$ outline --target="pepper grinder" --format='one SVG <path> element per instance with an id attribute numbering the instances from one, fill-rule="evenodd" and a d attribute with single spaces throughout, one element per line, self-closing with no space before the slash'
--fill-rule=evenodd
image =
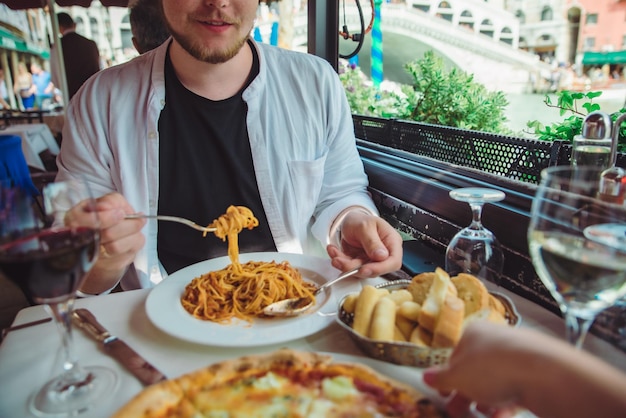
<path id="1" fill-rule="evenodd" d="M 599 196 L 602 200 L 619 204 L 624 204 L 626 196 L 626 170 L 616 166 L 617 154 L 617 148 L 621 126 L 626 117 L 626 113 L 620 115 L 616 120 L 612 129 L 612 143 L 610 157 L 610 167 L 605 170 L 601 173 Z"/>

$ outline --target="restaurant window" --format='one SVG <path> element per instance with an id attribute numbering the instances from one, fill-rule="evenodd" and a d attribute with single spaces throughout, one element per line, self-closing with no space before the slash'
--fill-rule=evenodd
<path id="1" fill-rule="evenodd" d="M 590 25 L 594 25 L 598 23 L 598 14 L 596 13 L 588 13 L 586 16 L 586 24 Z"/>

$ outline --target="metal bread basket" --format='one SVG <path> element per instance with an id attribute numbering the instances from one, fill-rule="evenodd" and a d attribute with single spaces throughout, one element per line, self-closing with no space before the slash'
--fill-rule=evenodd
<path id="1" fill-rule="evenodd" d="M 447 362 L 453 350 L 452 348 L 435 348 L 423 347 L 407 342 L 396 342 L 376 341 L 358 334 L 352 329 L 353 315 L 343 310 L 343 303 L 349 295 L 345 295 L 340 302 L 336 322 L 349 333 L 359 348 L 369 356 L 379 360 L 397 364 L 418 367 L 429 367 L 434 365 L 443 364 Z M 505 295 L 495 292 L 490 292 L 494 297 L 498 298 L 505 308 L 505 319 L 512 326 L 519 326 L 521 318 L 512 301 Z M 412 280 L 397 280 L 379 285 L 375 287 L 391 290 L 406 289 Z"/>

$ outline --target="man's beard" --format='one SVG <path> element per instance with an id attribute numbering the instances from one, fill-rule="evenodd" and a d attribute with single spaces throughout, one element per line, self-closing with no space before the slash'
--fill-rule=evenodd
<path id="1" fill-rule="evenodd" d="M 243 37 L 237 40 L 236 43 L 225 49 L 210 49 L 197 42 L 190 38 L 170 30 L 171 35 L 182 47 L 186 51 L 194 58 L 200 61 L 212 64 L 217 64 L 227 62 L 235 56 L 247 42 L 248 36 Z"/>

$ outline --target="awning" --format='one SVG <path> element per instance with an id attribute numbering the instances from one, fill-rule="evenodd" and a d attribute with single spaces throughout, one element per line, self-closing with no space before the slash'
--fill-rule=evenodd
<path id="1" fill-rule="evenodd" d="M 1 48 L 34 54 L 40 56 L 45 59 L 49 59 L 50 56 L 49 51 L 38 46 L 28 42 L 20 37 L 1 27 L 0 28 L 0 48 Z"/>
<path id="2" fill-rule="evenodd" d="M 609 52 L 604 53 L 600 52 L 585 52 L 582 59 L 582 65 L 592 65 L 615 64 L 626 64 L 626 49 L 621 51 Z"/>
<path id="3" fill-rule="evenodd" d="M 16 10 L 42 8 L 48 5 L 48 0 L 1 0 L 0 2 L 5 4 L 10 8 Z M 56 0 L 56 4 L 63 7 L 76 6 L 89 7 L 93 0 Z M 128 7 L 128 0 L 100 0 L 103 6 L 108 7 L 112 6 L 123 7 Z"/>

